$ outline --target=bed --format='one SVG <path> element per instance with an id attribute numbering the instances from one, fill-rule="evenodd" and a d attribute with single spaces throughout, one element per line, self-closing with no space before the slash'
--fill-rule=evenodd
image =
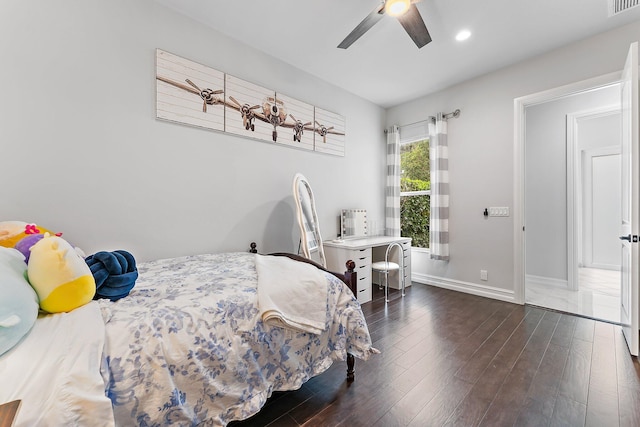
<path id="1" fill-rule="evenodd" d="M 117 301 L 97 300 L 68 313 L 40 316 L 31 331 L 21 343 L 0 357 L 0 403 L 21 399 L 22 403 L 15 426 L 44 426 L 77 425 L 100 426 L 225 425 L 231 421 L 245 419 L 258 412 L 273 392 L 298 389 L 308 379 L 325 371 L 335 361 L 356 358 L 366 360 L 377 351 L 372 346 L 366 322 L 356 298 L 339 276 L 282 256 L 265 256 L 249 253 L 226 253 L 189 256 L 146 262 L 138 264 L 139 277 L 130 295 Z M 326 299 L 319 298 L 303 303 L 312 308 L 320 299 L 324 308 L 319 334 L 264 320 L 258 302 L 264 269 L 275 259 L 293 266 L 284 273 L 297 280 L 308 273 L 320 275 L 326 285 Z"/>

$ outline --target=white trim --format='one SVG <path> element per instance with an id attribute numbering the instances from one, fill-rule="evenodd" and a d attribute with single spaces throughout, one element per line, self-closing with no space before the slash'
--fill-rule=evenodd
<path id="1" fill-rule="evenodd" d="M 417 247 L 411 246 L 412 254 L 412 258 L 413 256 L 413 252 L 420 253 L 430 254 L 430 248 Z"/>
<path id="2" fill-rule="evenodd" d="M 412 191 L 402 192 L 401 190 L 400 195 L 401 197 L 426 195 L 430 195 L 430 190 L 421 190 L 419 191 Z"/>
<path id="3" fill-rule="evenodd" d="M 526 284 L 532 284 L 539 285 L 548 286 L 565 289 L 569 289 L 569 285 L 567 280 L 541 276 L 531 275 L 525 275 Z"/>
<path id="4" fill-rule="evenodd" d="M 620 272 L 621 266 L 619 265 L 604 264 L 598 263 L 592 263 L 590 267 L 585 267 L 587 268 L 591 268 L 605 270 L 615 271 Z"/>
<path id="5" fill-rule="evenodd" d="M 567 208 L 567 260 L 568 290 L 578 290 L 578 270 L 581 257 L 581 240 L 584 233 L 580 233 L 582 226 L 582 220 L 579 215 L 582 210 L 580 207 L 582 202 L 580 180 L 575 177 L 582 177 L 581 153 L 578 147 L 578 129 L 579 121 L 604 117 L 620 112 L 620 104 L 614 104 L 567 114 L 566 119 L 567 136 L 566 149 L 567 168 L 566 172 L 567 186 L 566 198 Z M 612 83 L 615 85 L 620 83 Z"/>
<path id="6" fill-rule="evenodd" d="M 544 103 L 550 100 L 562 98 L 571 95 L 602 88 L 620 82 L 622 73 L 621 70 L 596 77 L 558 87 L 513 99 L 516 103 L 521 103 L 525 106 L 531 106 Z"/>
<path id="7" fill-rule="evenodd" d="M 416 282 L 437 287 L 493 299 L 514 303 L 516 303 L 514 291 L 479 284 L 448 279 L 431 275 L 418 273 L 412 273 L 411 279 Z"/>
<path id="8" fill-rule="evenodd" d="M 524 196 L 524 147 L 525 135 L 524 118 L 525 100 L 517 97 L 514 101 L 514 189 L 513 213 L 514 233 L 513 249 L 514 257 L 514 299 L 517 304 L 525 304 L 525 296 L 524 271 L 525 261 Z"/>
<path id="9" fill-rule="evenodd" d="M 514 239 L 513 243 L 514 257 L 514 303 L 525 304 L 525 238 L 524 183 L 524 169 L 525 119 L 525 108 L 534 105 L 554 99 L 606 86 L 620 82 L 622 72 L 614 72 L 605 75 L 544 91 L 514 99 L 514 204 L 513 208 L 514 222 Z"/>

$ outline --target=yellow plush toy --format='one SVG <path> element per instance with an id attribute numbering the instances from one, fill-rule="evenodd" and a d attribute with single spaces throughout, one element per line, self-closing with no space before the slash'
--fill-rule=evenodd
<path id="1" fill-rule="evenodd" d="M 30 257 L 27 268 L 27 275 L 30 283 L 38 295 L 41 309 L 50 313 L 68 312 L 91 301 L 96 291 L 95 280 L 91 271 L 85 261 L 74 249 L 70 244 L 60 237 L 45 233 L 44 237 L 30 248 Z"/>
<path id="2" fill-rule="evenodd" d="M 15 247 L 16 243 L 28 235 L 45 233 L 50 231 L 40 226 L 20 221 L 2 221 L 0 224 L 0 246 L 11 248 Z"/>

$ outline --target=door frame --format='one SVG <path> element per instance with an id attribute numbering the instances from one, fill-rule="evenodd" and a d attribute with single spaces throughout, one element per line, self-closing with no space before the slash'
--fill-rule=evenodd
<path id="1" fill-rule="evenodd" d="M 638 193 L 638 187 L 640 183 L 640 165 L 633 163 L 638 161 L 639 104 L 638 73 L 640 69 L 638 62 L 638 41 L 630 44 L 623 69 L 620 95 L 621 101 L 622 136 L 621 141 L 622 175 L 622 204 L 620 228 L 620 241 L 622 258 L 621 279 L 621 317 L 622 331 L 630 353 L 635 356 L 639 355 L 640 341 L 640 335 L 638 314 L 639 296 L 638 281 L 639 267 L 637 237 L 640 233 L 638 216 L 640 212 Z"/>
<path id="2" fill-rule="evenodd" d="M 578 128 L 580 120 L 604 117 L 615 114 L 620 111 L 620 105 L 614 104 L 577 112 L 568 113 L 566 117 L 567 141 L 567 213 L 567 288 L 571 290 L 578 290 L 579 266 L 582 252 L 582 237 L 583 233 L 579 233 L 583 226 L 582 207 L 582 187 L 581 182 L 582 170 L 581 153 L 578 147 Z"/>
<path id="3" fill-rule="evenodd" d="M 525 96 L 514 99 L 514 208 L 513 216 L 514 220 L 514 239 L 513 243 L 514 259 L 514 302 L 525 305 L 525 246 L 526 242 L 525 223 L 524 188 L 525 158 L 525 112 L 527 107 L 567 96 L 605 87 L 621 82 L 621 71 L 604 75 Z"/>

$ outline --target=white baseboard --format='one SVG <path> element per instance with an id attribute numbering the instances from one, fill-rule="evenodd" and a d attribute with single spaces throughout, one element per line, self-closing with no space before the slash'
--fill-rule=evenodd
<path id="1" fill-rule="evenodd" d="M 411 280 L 420 283 L 430 285 L 451 290 L 475 295 L 494 299 L 509 302 L 516 303 L 515 298 L 515 294 L 513 290 L 509 290 L 468 282 L 458 281 L 430 275 L 417 273 L 412 273 Z"/>
<path id="2" fill-rule="evenodd" d="M 617 271 L 621 271 L 621 265 L 603 264 L 598 263 L 594 263 L 588 266 L 585 266 L 585 268 L 590 268 L 606 270 Z"/>
<path id="3" fill-rule="evenodd" d="M 525 275 L 525 286 L 528 284 L 536 285 L 551 286 L 566 289 L 568 289 L 568 281 L 566 280 L 560 279 L 541 276 L 531 275 Z"/>

